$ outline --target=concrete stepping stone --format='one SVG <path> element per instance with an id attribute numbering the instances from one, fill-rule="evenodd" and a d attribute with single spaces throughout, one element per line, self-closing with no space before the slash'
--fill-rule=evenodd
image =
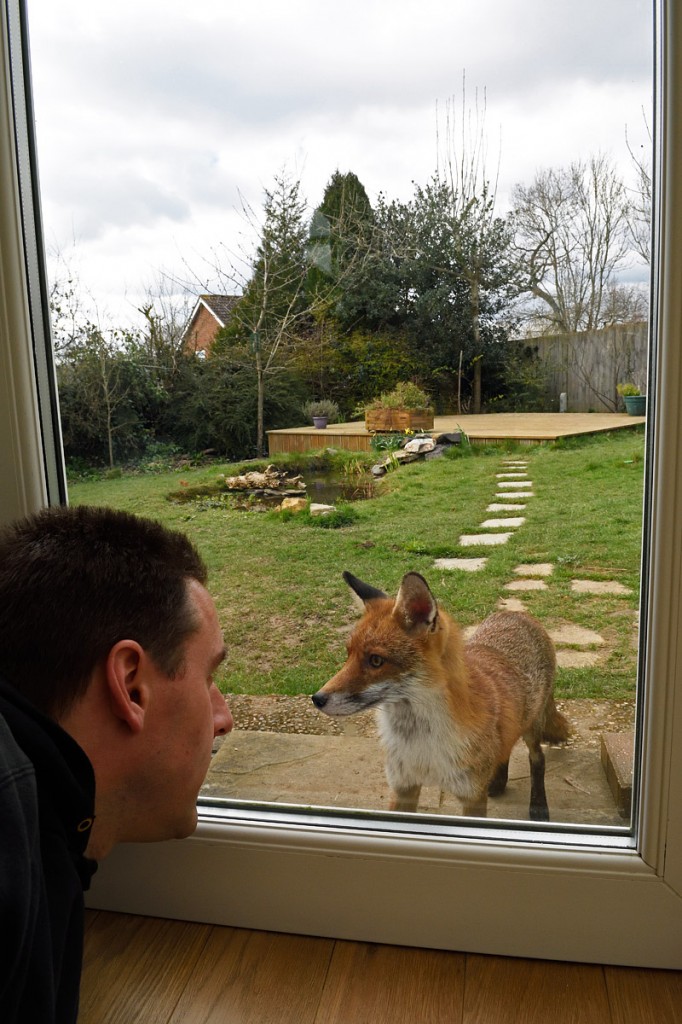
<path id="1" fill-rule="evenodd" d="M 510 492 L 499 493 L 495 495 L 495 499 L 503 500 L 510 499 L 526 499 L 530 497 L 534 497 L 534 492 L 530 491 L 516 491 Z"/>
<path id="2" fill-rule="evenodd" d="M 561 649 L 556 651 L 557 666 L 560 668 L 582 668 L 591 667 L 603 660 L 603 656 L 600 652 L 584 651 L 579 651 L 568 649 Z"/>
<path id="3" fill-rule="evenodd" d="M 505 511 L 521 511 L 526 509 L 525 504 L 509 503 L 492 503 L 487 506 L 486 511 L 492 512 Z"/>
<path id="4" fill-rule="evenodd" d="M 539 576 L 540 577 L 546 577 L 552 575 L 554 567 L 552 563 L 536 563 L 532 564 L 523 564 L 516 567 L 513 570 L 516 575 L 527 577 Z"/>
<path id="5" fill-rule="evenodd" d="M 603 645 L 605 642 L 604 638 L 597 632 L 583 627 L 568 623 L 549 631 L 550 636 L 555 644 L 576 645 L 582 646 L 597 645 Z"/>
<path id="6" fill-rule="evenodd" d="M 540 591 L 548 589 L 547 585 L 544 580 L 536 579 L 519 579 L 511 582 L 505 585 L 504 589 L 510 591 Z"/>
<path id="7" fill-rule="evenodd" d="M 496 487 L 500 490 L 511 489 L 509 490 L 518 489 L 516 490 L 525 489 L 531 489 L 533 485 L 532 481 L 528 480 L 518 480 L 514 481 L 499 481 Z"/>
<path id="8" fill-rule="evenodd" d="M 511 467 L 511 466 L 526 467 L 528 466 L 528 460 L 518 459 L 512 459 L 506 458 L 501 461 L 503 465 Z"/>
<path id="9" fill-rule="evenodd" d="M 479 545 L 484 546 L 498 546 L 507 543 L 512 534 L 508 532 L 506 533 L 467 535 L 462 535 L 459 539 L 459 545 L 463 547 L 475 546 Z"/>
<path id="10" fill-rule="evenodd" d="M 524 524 L 526 520 L 525 517 L 511 517 L 509 518 L 495 518 L 486 520 L 480 524 L 480 527 L 485 529 L 508 528 L 517 528 Z"/>
<path id="11" fill-rule="evenodd" d="M 527 479 L 527 473 L 523 472 L 502 472 L 496 474 L 496 479 Z"/>
<path id="12" fill-rule="evenodd" d="M 459 570 L 467 572 L 473 572 L 482 570 L 485 566 L 488 560 L 485 556 L 477 558 L 440 558 L 435 560 L 433 567 L 448 570 Z"/>
<path id="13" fill-rule="evenodd" d="M 607 594 L 624 596 L 632 593 L 632 589 L 627 587 L 620 583 L 615 581 L 574 580 L 571 583 L 571 588 L 573 592 L 587 594 Z"/>
<path id="14" fill-rule="evenodd" d="M 500 598 L 498 602 L 498 607 L 500 611 L 521 612 L 526 612 L 527 610 L 526 605 L 519 598 Z"/>

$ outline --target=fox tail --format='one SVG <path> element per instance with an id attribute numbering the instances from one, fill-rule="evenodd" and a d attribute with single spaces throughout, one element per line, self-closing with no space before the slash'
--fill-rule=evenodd
<path id="1" fill-rule="evenodd" d="M 568 720 L 556 707 L 553 696 L 550 696 L 546 709 L 545 719 L 542 737 L 543 741 L 553 744 L 560 744 L 567 741 L 571 732 Z"/>

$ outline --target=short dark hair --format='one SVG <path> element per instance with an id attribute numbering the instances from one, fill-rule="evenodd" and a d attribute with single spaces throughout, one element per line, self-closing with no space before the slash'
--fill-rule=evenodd
<path id="1" fill-rule="evenodd" d="M 151 656 L 158 667 L 171 677 L 181 667 L 184 639 L 198 627 L 188 599 L 187 583 L 192 578 L 204 585 L 208 573 L 204 563 L 189 538 L 154 521 L 109 508 L 80 506 L 49 508 L 14 523 L 0 532 L 0 674 L 46 714 L 59 718 L 86 690 L 93 671 L 120 639 L 135 639 Z"/>

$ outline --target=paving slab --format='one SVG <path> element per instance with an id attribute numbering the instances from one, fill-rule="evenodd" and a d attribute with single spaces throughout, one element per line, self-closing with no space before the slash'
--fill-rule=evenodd
<path id="1" fill-rule="evenodd" d="M 548 589 L 547 584 L 541 579 L 519 579 L 506 584 L 503 588 L 507 591 L 544 591 Z"/>
<path id="2" fill-rule="evenodd" d="M 521 612 L 527 612 L 527 607 L 524 602 L 517 598 L 499 598 L 497 605 L 498 609 L 502 611 Z"/>
<path id="3" fill-rule="evenodd" d="M 442 558 L 434 560 L 434 568 L 449 570 L 459 570 L 467 572 L 473 572 L 482 570 L 489 560 L 485 557 L 477 558 Z"/>
<path id="4" fill-rule="evenodd" d="M 575 580 L 571 581 L 572 592 L 597 595 L 602 594 L 621 595 L 623 596 L 632 594 L 632 589 L 627 587 L 616 581 Z"/>
<path id="5" fill-rule="evenodd" d="M 533 484 L 531 480 L 517 480 L 513 481 L 498 481 L 496 485 L 499 490 L 504 490 L 509 489 L 511 490 L 515 489 L 519 490 L 532 488 Z"/>
<path id="6" fill-rule="evenodd" d="M 463 547 L 472 546 L 498 546 L 506 543 L 512 535 L 512 533 L 508 533 L 465 535 L 460 536 L 459 545 Z"/>
<path id="7" fill-rule="evenodd" d="M 290 804 L 307 808 L 312 806 L 385 811 L 388 807 L 388 788 L 385 780 L 383 754 L 379 740 L 373 737 L 300 735 L 234 730 L 224 741 L 213 760 L 199 799 L 221 799 Z M 546 747 L 546 787 L 552 820 L 556 822 L 623 824 L 602 767 L 598 748 L 588 750 L 570 742 L 565 748 Z M 528 820 L 529 767 L 526 747 L 521 741 L 512 752 L 509 784 L 504 795 L 489 800 L 489 817 L 510 820 Z M 418 812 L 460 816 L 462 806 L 456 798 L 433 787 L 426 787 L 422 793 Z"/>
<path id="8" fill-rule="evenodd" d="M 527 479 L 527 472 L 501 472 L 496 474 L 497 479 Z"/>
<path id="9" fill-rule="evenodd" d="M 526 509 L 526 504 L 495 502 L 487 506 L 486 511 L 491 512 L 522 511 Z"/>
<path id="10" fill-rule="evenodd" d="M 549 634 L 555 644 L 591 646 L 589 645 L 603 645 L 605 642 L 604 638 L 597 632 L 574 624 L 569 623 L 549 630 Z"/>
<path id="11" fill-rule="evenodd" d="M 588 651 L 582 651 L 570 649 L 561 649 L 556 651 L 557 665 L 560 668 L 583 668 L 592 667 L 598 664 L 604 660 L 604 656 L 600 652 Z"/>
<path id="12" fill-rule="evenodd" d="M 514 573 L 520 576 L 532 576 L 547 577 L 552 575 L 554 567 L 552 563 L 531 563 L 519 565 L 513 569 Z"/>
<path id="13" fill-rule="evenodd" d="M 526 499 L 530 497 L 534 497 L 534 492 L 530 491 L 516 491 L 512 492 L 497 493 L 495 496 L 495 500 L 520 499 Z"/>
<path id="14" fill-rule="evenodd" d="M 480 524 L 480 528 L 485 528 L 492 529 L 509 527 L 510 528 L 517 528 L 523 525 L 526 521 L 525 517 L 510 517 L 508 518 L 494 518 L 486 520 Z"/>

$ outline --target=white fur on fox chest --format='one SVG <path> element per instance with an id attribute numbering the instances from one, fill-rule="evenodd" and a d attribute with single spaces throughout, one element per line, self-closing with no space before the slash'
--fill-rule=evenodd
<path id="1" fill-rule="evenodd" d="M 394 789 L 402 789 L 417 785 L 437 785 L 464 800 L 475 799 L 481 792 L 481 774 L 490 770 L 489 766 L 482 764 L 473 745 L 472 740 L 451 716 L 442 693 L 425 687 L 423 683 L 402 680 L 402 699 L 385 703 L 377 712 L 380 736 L 386 753 L 386 771 L 389 784 Z"/>

